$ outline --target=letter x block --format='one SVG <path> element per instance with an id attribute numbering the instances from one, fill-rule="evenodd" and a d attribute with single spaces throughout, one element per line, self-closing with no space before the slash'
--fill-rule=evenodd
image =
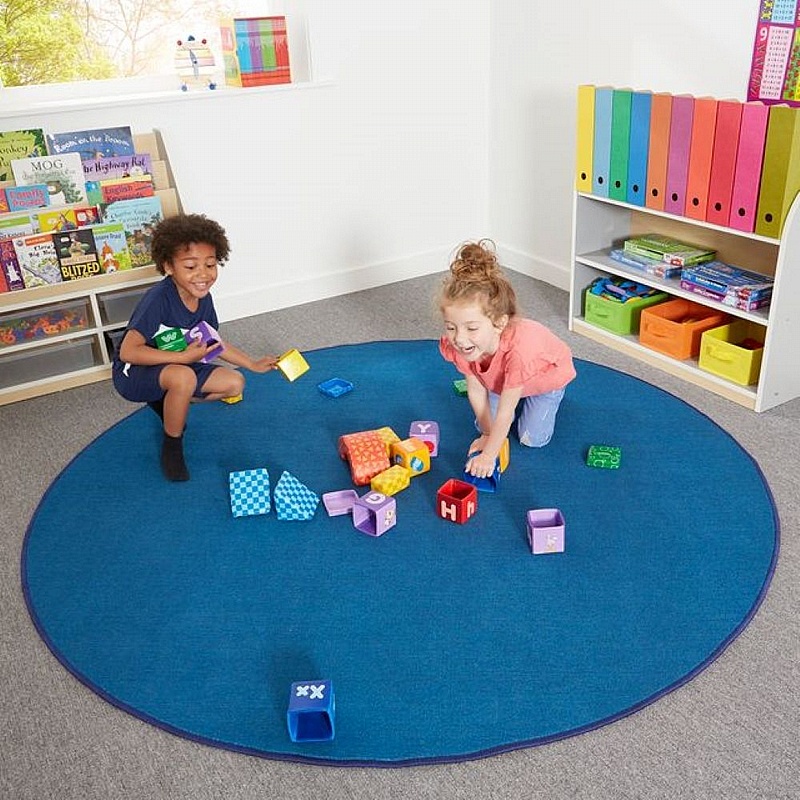
<path id="1" fill-rule="evenodd" d="M 418 420 L 411 423 L 408 436 L 416 438 L 424 442 L 430 451 L 430 455 L 434 457 L 438 455 L 438 451 L 440 434 L 438 423 L 434 421 L 422 420 Z"/>
<path id="2" fill-rule="evenodd" d="M 316 742 L 333 740 L 335 732 L 335 698 L 332 684 L 330 680 L 297 681 L 291 684 L 289 703 L 287 713 L 287 727 L 292 742 Z"/>
<path id="3" fill-rule="evenodd" d="M 474 485 L 455 479 L 450 479 L 441 486 L 437 493 L 437 513 L 441 518 L 462 524 L 474 515 L 477 509 L 477 490 Z"/>
<path id="4" fill-rule="evenodd" d="M 408 469 L 412 477 L 421 474 L 430 470 L 431 462 L 431 454 L 426 444 L 418 439 L 413 437 L 391 444 L 391 454 L 392 462 Z"/>
<path id="5" fill-rule="evenodd" d="M 370 492 L 354 502 L 352 512 L 354 526 L 360 531 L 370 536 L 379 537 L 396 524 L 396 502 L 393 497 L 389 497 L 379 492 Z"/>

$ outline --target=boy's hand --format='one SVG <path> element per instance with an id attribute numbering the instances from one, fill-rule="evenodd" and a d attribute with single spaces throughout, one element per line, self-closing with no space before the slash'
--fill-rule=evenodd
<path id="1" fill-rule="evenodd" d="M 263 373 L 275 369 L 277 365 L 278 357 L 270 355 L 269 356 L 265 356 L 257 360 L 253 361 L 252 366 L 250 368 L 252 372 Z"/>
<path id="2" fill-rule="evenodd" d="M 182 352 L 181 350 L 179 354 L 183 359 L 178 363 L 191 364 L 200 361 L 208 353 L 208 347 L 199 340 L 194 339 Z"/>

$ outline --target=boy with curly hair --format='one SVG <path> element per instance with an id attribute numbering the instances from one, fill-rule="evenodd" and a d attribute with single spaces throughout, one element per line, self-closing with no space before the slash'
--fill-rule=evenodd
<path id="1" fill-rule="evenodd" d="M 131 317 L 113 361 L 113 380 L 116 390 L 128 401 L 147 403 L 161 418 L 163 425 L 163 441 L 161 451 L 161 467 L 168 481 L 185 481 L 189 479 L 183 448 L 183 435 L 190 402 L 194 400 L 213 401 L 242 394 L 245 380 L 240 371 L 223 365 L 203 362 L 211 347 L 195 339 L 182 351 L 158 349 L 155 336 L 164 331 L 176 328 L 186 333 L 203 321 L 216 330 L 220 326 L 210 292 L 217 278 L 219 265 L 228 259 L 230 248 L 226 233 L 218 223 L 201 214 L 182 214 L 161 220 L 154 228 L 151 246 L 152 259 L 164 279 L 152 286 L 141 299 Z M 277 357 L 270 355 L 255 359 L 226 341 L 220 358 L 234 366 L 260 373 L 276 368 Z"/>

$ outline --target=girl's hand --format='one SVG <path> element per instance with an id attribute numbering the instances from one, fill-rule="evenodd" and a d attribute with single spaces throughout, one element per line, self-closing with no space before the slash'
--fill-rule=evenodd
<path id="1" fill-rule="evenodd" d="M 250 366 L 251 371 L 258 373 L 263 373 L 275 369 L 277 365 L 278 357 L 276 356 L 269 355 L 253 361 L 251 368 Z"/>
<path id="2" fill-rule="evenodd" d="M 487 435 L 482 435 L 473 441 L 470 446 L 468 450 L 468 455 L 477 452 L 481 452 L 485 449 L 485 445 L 487 441 L 488 437 Z"/>
<path id="3" fill-rule="evenodd" d="M 480 478 L 487 478 L 493 473 L 496 465 L 496 458 L 492 458 L 480 451 L 478 454 L 468 459 L 465 469 L 472 476 Z"/>

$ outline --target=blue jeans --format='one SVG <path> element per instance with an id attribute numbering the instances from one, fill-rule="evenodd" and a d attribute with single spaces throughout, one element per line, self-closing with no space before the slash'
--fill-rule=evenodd
<path id="1" fill-rule="evenodd" d="M 539 395 L 533 395 L 520 399 L 515 412 L 515 418 L 518 436 L 521 444 L 531 447 L 542 447 L 548 444 L 553 435 L 557 412 L 565 392 L 564 388 Z M 499 395 L 489 392 L 489 397 L 492 419 L 494 419 L 499 401 Z"/>

